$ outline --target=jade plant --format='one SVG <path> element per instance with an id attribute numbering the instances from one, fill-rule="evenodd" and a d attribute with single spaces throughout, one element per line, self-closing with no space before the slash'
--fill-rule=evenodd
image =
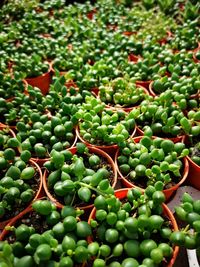
<path id="1" fill-rule="evenodd" d="M 104 108 L 104 104 L 99 100 L 91 96 L 86 97 L 86 103 L 83 104 L 80 110 L 76 113 L 76 117 L 80 120 L 79 125 L 79 129 L 81 137 L 86 141 L 96 145 L 110 145 L 119 143 L 129 138 L 132 134 L 134 130 L 135 126 L 135 121 L 131 112 L 128 114 L 121 110 L 115 111 Z"/>
<path id="2" fill-rule="evenodd" d="M 48 190 L 53 197 L 60 203 L 67 205 L 82 207 L 93 204 L 94 199 L 97 195 L 104 194 L 113 193 L 113 186 L 115 185 L 116 181 L 115 173 L 113 167 L 105 156 L 98 152 L 93 150 L 81 143 L 77 143 L 75 148 L 71 150 L 60 152 L 52 151 L 50 160 L 44 164 L 48 171 L 45 178 L 46 180 Z"/>
<path id="3" fill-rule="evenodd" d="M 116 158 L 116 162 L 120 171 L 122 176 L 126 179 L 133 184 L 142 188 L 145 188 L 149 185 L 159 184 L 161 190 L 170 188 L 179 183 L 182 178 L 185 177 L 185 164 L 183 158 L 189 154 L 189 150 L 186 147 L 184 143 L 179 142 L 174 144 L 171 140 L 167 140 L 159 138 L 152 139 L 148 135 L 140 138 L 136 137 L 137 140 L 133 140 L 127 141 L 125 145 L 121 148 L 120 148 Z"/>

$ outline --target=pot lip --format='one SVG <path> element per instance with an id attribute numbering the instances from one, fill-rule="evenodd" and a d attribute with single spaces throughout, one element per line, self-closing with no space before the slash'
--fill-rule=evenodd
<path id="1" fill-rule="evenodd" d="M 126 107 L 120 106 L 119 107 L 115 105 L 114 106 L 107 104 L 105 104 L 105 108 L 115 110 L 124 110 L 125 112 L 129 112 L 135 108 L 139 107 L 137 106 L 139 105 L 133 106 L 129 107 L 131 106 Z M 144 93 L 144 95 L 149 95 L 149 91 L 143 86 L 138 84 L 134 84 L 136 85 L 136 88 L 140 88 L 143 89 Z M 100 99 L 101 101 L 100 95 L 100 91 L 98 88 L 98 91 L 96 95 L 97 99 Z"/>
<path id="2" fill-rule="evenodd" d="M 176 190 L 186 179 L 188 175 L 189 171 L 189 165 L 188 161 L 186 157 L 182 158 L 184 166 L 183 172 L 183 176 L 179 182 L 173 186 L 167 189 L 162 190 L 164 194 L 165 194 L 172 191 Z M 138 187 L 139 188 L 144 192 L 145 189 L 142 188 L 132 183 L 127 179 L 123 176 L 119 169 L 118 165 L 117 158 L 119 154 L 119 149 L 117 149 L 115 156 L 115 163 L 117 171 L 122 180 L 126 182 L 126 183 L 130 188 L 134 187 Z M 133 140 L 135 139 L 136 141 L 136 138 L 140 140 L 143 136 L 140 136 L 133 138 Z"/>
<path id="3" fill-rule="evenodd" d="M 37 172 L 39 173 L 39 179 L 40 177 L 39 185 L 38 189 L 34 197 L 31 201 L 31 203 L 15 216 L 10 218 L 11 219 L 5 220 L 0 222 L 0 226 L 4 226 L 2 227 L 9 225 L 13 222 L 14 222 L 25 213 L 29 210 L 33 202 L 37 200 L 39 198 L 40 194 L 42 191 L 43 186 L 42 177 L 42 173 L 41 169 L 38 165 L 37 163 L 30 159 L 29 162 L 37 168 Z M 1 241 L 1 236 L 3 233 L 5 229 L 3 229 L 2 233 L 0 235 L 0 239 Z"/>
<path id="4" fill-rule="evenodd" d="M 104 149 L 117 149 L 118 147 L 118 145 L 117 144 L 109 145 L 98 145 L 92 144 L 84 140 L 82 136 L 80 134 L 79 129 L 79 125 L 77 125 L 75 126 L 76 134 L 77 136 L 80 141 L 88 146 L 89 146 L 101 149 L 103 150 Z M 135 135 L 136 131 L 136 124 L 135 126 L 132 133 L 128 139 L 131 138 Z"/>
<path id="5" fill-rule="evenodd" d="M 28 81 L 33 81 L 31 80 L 42 78 L 50 75 L 52 71 L 52 63 L 51 63 L 48 61 L 43 62 L 46 63 L 49 65 L 48 71 L 38 76 L 34 77 L 27 77 L 24 79 L 28 84 Z"/>
<path id="6" fill-rule="evenodd" d="M 177 231 L 179 229 L 176 221 L 175 217 L 174 217 L 172 212 L 165 203 L 162 204 L 163 208 L 163 212 L 167 215 L 168 218 L 172 223 L 173 230 Z M 178 246 L 174 246 L 173 250 L 173 254 L 171 259 L 169 263 L 168 262 L 167 267 L 172 267 L 175 261 L 179 251 L 179 247 Z M 93 219 L 96 212 L 96 208 L 94 207 L 91 212 L 88 219 L 88 220 L 89 225 L 92 219 Z M 131 188 L 120 188 L 122 189 L 115 190 L 115 196 L 118 193 L 122 192 L 126 192 Z M 92 236 L 91 236 L 87 238 L 87 242 L 90 243 L 92 242 Z"/>
<path id="7" fill-rule="evenodd" d="M 200 166 L 195 163 L 188 154 L 186 157 L 189 163 L 193 165 L 194 167 L 200 171 Z M 186 134 L 183 140 L 183 141 L 186 145 L 187 142 L 187 139 L 188 137 Z"/>
<path id="8" fill-rule="evenodd" d="M 87 144 L 87 146 L 90 151 L 100 155 L 107 159 L 108 163 L 112 166 L 113 174 L 113 182 L 112 187 L 113 189 L 116 185 L 118 176 L 116 167 L 114 162 L 110 156 L 105 152 L 100 149 L 99 149 L 95 147 L 89 146 Z M 59 202 L 50 192 L 48 188 L 47 181 L 48 170 L 46 169 L 45 168 L 42 179 L 43 183 L 43 186 L 46 194 L 51 201 L 55 203 L 58 207 L 62 208 L 64 205 Z M 94 206 L 94 204 L 91 204 L 79 207 L 79 208 L 83 210 L 86 209 L 93 208 Z M 76 153 L 76 148 L 75 146 L 68 149 L 70 151 L 74 154 Z"/>
<path id="9" fill-rule="evenodd" d="M 14 132 L 10 127 L 11 126 L 1 123 L 0 124 L 0 130 L 2 130 L 6 128 L 8 128 L 9 132 L 10 132 L 12 137 L 15 138 L 16 138 L 16 134 Z"/>
<path id="10" fill-rule="evenodd" d="M 200 172 L 200 166 L 195 163 L 191 158 L 190 156 L 186 156 L 186 157 L 189 162 L 190 163 L 196 167 L 194 168 L 197 168 Z"/>

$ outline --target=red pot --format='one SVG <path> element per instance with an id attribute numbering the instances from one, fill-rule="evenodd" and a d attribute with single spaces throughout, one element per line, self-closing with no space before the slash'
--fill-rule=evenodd
<path id="1" fill-rule="evenodd" d="M 187 181 L 194 187 L 199 190 L 200 190 L 200 166 L 199 166 L 188 156 L 186 157 L 189 163 L 189 172 Z M 184 141 L 184 143 L 189 144 L 188 136 L 185 136 Z"/>
<path id="2" fill-rule="evenodd" d="M 183 175 L 183 176 L 181 180 L 175 185 L 168 189 L 163 190 L 164 195 L 165 193 L 166 200 L 170 200 L 169 199 L 178 188 L 183 184 L 186 179 L 188 175 L 189 169 L 189 165 L 188 161 L 185 156 L 183 159 L 184 166 Z M 126 179 L 120 171 L 118 165 L 117 159 L 119 154 L 119 149 L 118 149 L 115 155 L 115 164 L 120 177 L 121 177 L 122 181 L 122 182 L 125 186 L 126 187 L 128 188 L 139 187 L 134 184 Z M 138 144 L 142 137 L 143 136 L 141 136 L 133 138 L 134 142 Z M 141 188 L 142 192 L 143 191 L 145 190 Z"/>
<path id="3" fill-rule="evenodd" d="M 148 90 L 149 90 L 149 86 L 151 82 L 151 80 L 146 81 L 142 81 L 138 80 L 137 82 L 136 80 L 136 85 L 144 87 Z"/>
<path id="4" fill-rule="evenodd" d="M 126 36 L 129 36 L 137 34 L 137 32 L 135 31 L 124 31 L 122 34 Z"/>
<path id="5" fill-rule="evenodd" d="M 139 56 L 133 54 L 129 54 L 128 57 L 128 61 L 131 62 L 137 63 L 139 59 L 143 59 L 141 58 L 143 57 Z"/>
<path id="6" fill-rule="evenodd" d="M 94 10 L 89 11 L 86 15 L 88 19 L 92 20 L 94 16 L 97 12 L 96 8 L 92 9 Z"/>
<path id="7" fill-rule="evenodd" d="M 167 206 L 168 205 L 163 204 L 163 210 L 165 217 L 166 215 L 170 222 L 171 220 L 172 226 L 174 231 L 178 231 L 178 226 L 176 221 L 173 215 L 173 214 Z M 129 188 L 124 188 L 126 189 L 120 189 L 115 191 L 115 196 L 120 199 L 122 199 L 126 198 Z M 172 267 L 174 264 L 177 257 L 179 251 L 179 247 L 177 246 L 174 247 L 174 248 L 172 257 L 170 261 L 167 265 L 167 267 Z M 93 208 L 93 209 L 90 214 L 88 221 L 89 225 L 90 224 L 92 219 L 95 219 L 96 209 L 97 208 Z M 93 237 L 91 235 L 88 239 L 87 237 L 88 243 L 90 243 L 93 241 Z"/>
<path id="8" fill-rule="evenodd" d="M 109 145 L 97 145 L 91 144 L 83 139 L 81 135 L 80 136 L 79 128 L 80 127 L 76 126 L 76 134 L 79 140 L 83 143 L 90 147 L 98 148 L 98 149 L 102 150 L 112 156 L 114 156 L 114 155 L 117 150 L 118 146 L 117 144 Z M 133 137 L 135 135 L 136 129 L 136 127 L 133 131 L 133 132 L 130 137 Z"/>
<path id="9" fill-rule="evenodd" d="M 180 135 L 182 136 L 173 137 L 169 138 L 167 137 L 163 139 L 168 139 L 174 142 L 174 143 L 181 142 L 182 142 L 185 135 Z M 136 127 L 136 132 L 139 136 L 143 136 L 144 135 L 144 131 L 137 126 Z M 156 137 L 160 137 L 158 136 L 152 136 L 155 138 Z"/>
<path id="10" fill-rule="evenodd" d="M 117 171 L 115 167 L 115 165 L 112 159 L 108 154 L 101 150 L 97 148 L 90 146 L 88 146 L 89 151 L 96 154 L 101 156 L 102 157 L 106 159 L 106 160 L 111 166 L 114 174 L 112 187 L 113 189 L 116 185 L 117 181 Z M 52 202 L 56 203 L 57 206 L 61 208 L 63 207 L 63 204 L 62 204 L 49 192 L 47 182 L 48 171 L 45 168 L 44 174 L 42 180 L 43 178 L 43 184 L 45 192 L 48 197 Z M 94 205 L 92 204 L 89 205 L 80 207 L 79 208 L 83 210 L 88 210 L 92 208 L 93 208 Z M 77 149 L 75 148 L 77 147 L 75 147 L 68 149 L 74 154 L 76 154 Z"/>
<path id="11" fill-rule="evenodd" d="M 50 65 L 49 68 L 48 72 L 41 75 L 37 77 L 29 78 L 27 78 L 25 79 L 28 84 L 34 87 L 38 87 L 45 96 L 49 91 L 49 89 L 51 82 L 51 72 L 52 70 Z"/>
<path id="12" fill-rule="evenodd" d="M 35 201 L 35 200 L 40 198 L 44 195 L 42 181 L 42 172 L 39 166 L 33 161 L 32 160 L 28 161 L 32 164 L 29 165 L 34 165 L 32 166 L 36 167 L 37 171 L 39 174 L 40 179 L 39 184 L 38 190 L 35 195 L 34 199 L 31 201 Z M 4 229 L 4 228 L 7 224 L 12 222 L 14 220 L 20 216 L 20 214 L 24 214 L 28 208 L 26 208 L 17 215 L 16 216 L 5 221 L 0 222 L 0 229 Z M 1 237 L 0 239 L 1 241 Z"/>
<path id="13" fill-rule="evenodd" d="M 167 34 L 166 37 L 161 38 L 163 39 L 158 40 L 158 43 L 161 45 L 163 45 L 167 43 L 168 39 L 169 38 L 173 36 L 172 32 L 168 31 L 165 33 Z"/>
<path id="14" fill-rule="evenodd" d="M 0 123 L 0 130 L 2 130 L 6 128 L 8 129 L 11 136 L 11 137 L 15 138 L 16 136 L 14 132 L 10 127 L 10 126 Z"/>

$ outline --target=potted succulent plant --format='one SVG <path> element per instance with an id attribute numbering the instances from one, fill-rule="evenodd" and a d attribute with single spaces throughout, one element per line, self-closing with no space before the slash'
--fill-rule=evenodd
<path id="1" fill-rule="evenodd" d="M 62 207 L 64 205 L 70 205 L 78 207 L 85 210 L 91 209 L 93 206 L 93 202 L 96 196 L 100 194 L 105 194 L 112 193 L 117 181 L 117 172 L 113 161 L 105 152 L 93 147 L 87 147 L 82 143 L 77 143 L 75 147 L 69 149 L 63 153 L 54 151 L 50 154 L 52 155 L 51 160 L 43 164 L 46 168 L 43 178 L 44 189 L 48 197 Z"/>
<path id="2" fill-rule="evenodd" d="M 118 144 L 123 141 L 134 135 L 135 129 L 135 121 L 131 112 L 127 114 L 125 111 L 119 110 L 114 111 L 110 109 L 104 109 L 104 103 L 92 96 L 91 97 L 87 96 L 86 99 L 86 103 L 83 104 L 81 109 L 76 113 L 76 117 L 80 120 L 78 127 L 76 128 L 76 132 L 79 139 L 83 142 L 102 149 L 103 151 L 114 153 L 116 149 Z"/>
<path id="3" fill-rule="evenodd" d="M 99 91 L 98 95 L 102 102 L 104 102 L 108 108 L 112 108 L 117 109 L 117 108 L 122 109 L 127 112 L 132 110 L 133 107 L 139 105 L 142 100 L 144 100 L 146 94 L 147 95 L 148 95 L 148 91 L 144 88 L 140 86 L 136 86 L 133 82 L 129 81 L 124 78 L 117 78 L 115 79 L 110 81 L 100 86 L 99 87 Z"/>
<path id="4" fill-rule="evenodd" d="M 38 165 L 34 162 L 30 160 L 30 154 L 23 152 L 20 157 L 16 157 L 16 153 L 13 147 L 9 147 L 3 150 L 1 158 L 1 175 L 0 186 L 1 190 L 0 209 L 0 228 L 4 227 L 6 222 L 26 208 L 33 200 L 41 196 L 42 190 L 42 174 L 41 170 Z M 13 142 L 17 140 L 10 139 L 10 142 L 15 143 Z"/>
<path id="5" fill-rule="evenodd" d="M 163 193 L 159 191 L 156 191 L 154 187 L 150 187 L 145 190 L 144 195 L 142 193 L 139 189 L 123 189 L 115 191 L 115 197 L 105 198 L 102 195 L 95 200 L 95 207 L 91 213 L 88 221 L 92 228 L 92 235 L 87 241 L 92 242 L 89 246 L 96 248 L 93 252 L 93 266 L 132 266 L 136 267 L 146 265 L 173 266 L 178 252 L 178 247 L 174 247 L 172 242 L 170 240 L 170 236 L 179 231 L 175 220 L 171 212 L 163 203 L 165 198 Z"/>
<path id="6" fill-rule="evenodd" d="M 1 263 L 7 264 L 11 266 L 20 266 L 24 265 L 33 266 L 38 266 L 42 264 L 58 264 L 61 266 L 81 266 L 89 258 L 88 245 L 86 239 L 91 233 L 91 226 L 85 221 L 81 221 L 79 216 L 83 213 L 71 207 L 66 206 L 61 209 L 49 201 L 44 199 L 36 201 L 27 209 L 18 216 L 11 220 L 0 235 L 1 245 L 0 253 L 1 257 Z"/>
<path id="7" fill-rule="evenodd" d="M 163 190 L 166 197 L 168 199 L 186 179 L 188 175 L 189 168 L 187 159 L 185 158 L 189 152 L 185 145 L 179 142 L 175 144 L 170 140 L 158 138 L 153 139 L 147 135 L 142 137 L 136 137 L 131 140 L 131 139 L 122 147 L 117 151 L 115 157 L 115 161 L 117 168 L 119 174 L 122 180 L 126 187 L 139 187 L 144 190 L 148 185 L 155 185 L 156 189 L 158 185 L 159 190 Z"/>
<path id="8" fill-rule="evenodd" d="M 32 124 L 26 124 L 22 122 L 17 123 L 16 127 L 18 131 L 17 136 L 21 143 L 19 150 L 22 151 L 26 150 L 30 151 L 32 159 L 40 164 L 42 164 L 50 158 L 50 154 L 53 149 L 57 151 L 63 151 L 68 148 L 73 146 L 76 142 L 76 136 L 73 123 L 67 117 L 51 116 L 49 119 L 47 114 L 41 122 L 41 116 L 38 121 L 38 116 L 34 117 L 35 121 L 32 122 Z"/>

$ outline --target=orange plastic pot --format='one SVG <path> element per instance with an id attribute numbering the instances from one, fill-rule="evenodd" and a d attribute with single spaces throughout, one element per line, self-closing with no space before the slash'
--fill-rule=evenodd
<path id="1" fill-rule="evenodd" d="M 166 37 L 161 38 L 163 39 L 158 40 L 158 42 L 161 46 L 162 45 L 166 44 L 169 38 L 173 36 L 173 34 L 169 31 L 166 32 Z"/>
<path id="2" fill-rule="evenodd" d="M 188 156 L 187 155 L 187 159 L 189 163 L 189 167 L 188 182 L 194 187 L 199 190 L 200 190 L 200 166 L 199 166 Z"/>
<path id="3" fill-rule="evenodd" d="M 185 157 L 187 158 L 189 165 L 189 172 L 187 181 L 194 187 L 199 190 L 200 190 L 200 166 L 199 166 L 192 160 L 190 156 Z M 189 147 L 189 140 L 188 136 L 185 136 L 184 141 L 184 143 L 188 145 Z"/>
<path id="4" fill-rule="evenodd" d="M 97 12 L 96 8 L 92 9 L 94 10 L 89 11 L 86 15 L 89 20 L 92 20 L 94 16 Z"/>
<path id="5" fill-rule="evenodd" d="M 183 164 L 184 166 L 182 178 L 177 184 L 168 189 L 163 190 L 164 195 L 165 193 L 166 200 L 170 200 L 169 199 L 173 194 L 184 182 L 188 176 L 189 170 L 189 165 L 188 161 L 185 156 L 183 159 Z M 119 155 L 119 149 L 118 149 L 115 155 L 115 162 L 116 168 L 118 173 L 121 178 L 122 182 L 125 187 L 130 188 L 138 187 L 138 186 L 131 182 L 126 179 L 120 171 L 118 166 L 118 162 L 117 159 Z M 133 138 L 133 140 L 135 143 L 139 143 L 140 139 L 141 141 L 142 136 L 138 136 L 138 137 Z M 144 193 L 144 189 L 143 188 L 139 188 L 143 191 Z M 153 138 L 155 138 L 154 136 Z"/>
<path id="6" fill-rule="evenodd" d="M 111 165 L 113 173 L 114 174 L 113 179 L 112 187 L 113 189 L 116 185 L 117 181 L 117 171 L 115 167 L 115 165 L 112 159 L 108 154 L 103 151 L 99 149 L 94 147 L 88 146 L 89 152 L 94 153 L 106 159 L 107 162 Z M 63 203 L 62 205 L 49 191 L 47 183 L 48 173 L 48 172 L 45 168 L 44 174 L 42 179 L 43 181 L 43 185 L 45 192 L 48 197 L 52 202 L 56 203 L 57 206 L 61 208 L 63 207 Z M 95 205 L 91 204 L 89 205 L 78 207 L 81 209 L 87 211 L 85 210 L 90 210 Z M 77 150 L 76 147 L 71 147 L 73 148 L 67 149 L 73 153 L 71 154 L 76 154 Z"/>
<path id="7" fill-rule="evenodd" d="M 0 130 L 8 129 L 11 136 L 11 137 L 15 138 L 16 136 L 14 132 L 10 127 L 10 126 L 3 124 L 0 123 Z"/>
<path id="8" fill-rule="evenodd" d="M 42 176 L 42 172 L 40 168 L 37 163 L 33 162 L 35 161 L 30 160 L 30 165 L 34 166 L 36 168 L 40 178 L 38 189 L 33 200 L 31 201 L 35 201 L 37 199 L 41 198 L 44 194 L 43 189 Z M 24 209 L 24 210 L 19 213 L 19 214 L 14 217 L 4 221 L 0 221 L 0 229 L 4 229 L 4 228 L 7 224 L 11 222 L 16 218 L 17 218 L 27 210 L 27 208 Z"/>
<path id="9" fill-rule="evenodd" d="M 143 57 L 139 56 L 133 54 L 129 54 L 128 57 L 128 61 L 131 62 L 137 63 L 139 59 L 143 59 L 141 58 Z"/>
<path id="10" fill-rule="evenodd" d="M 182 135 L 175 137 L 170 137 L 169 138 L 167 137 L 162 139 L 168 139 L 174 142 L 175 143 L 179 142 L 183 142 L 184 136 L 186 135 Z M 139 136 L 143 136 L 144 135 L 144 131 L 142 130 L 137 126 L 136 127 L 136 132 Z M 156 137 L 160 137 L 158 136 L 152 136 L 155 138 Z"/>
<path id="11" fill-rule="evenodd" d="M 126 36 L 129 36 L 137 34 L 137 32 L 135 31 L 124 31 L 122 34 Z"/>
<path id="12" fill-rule="evenodd" d="M 88 142 L 84 140 L 80 134 L 79 130 L 79 126 L 76 126 L 76 134 L 78 138 L 80 141 L 88 146 L 100 149 L 101 150 L 102 150 L 112 156 L 114 156 L 114 155 L 116 152 L 118 148 L 118 145 L 117 144 L 109 145 L 95 145 Z M 136 126 L 133 131 L 133 132 L 130 137 L 134 137 L 136 130 Z"/>
<path id="13" fill-rule="evenodd" d="M 136 106 L 128 107 L 124 107 L 120 105 L 112 106 L 108 104 L 107 105 L 106 103 L 105 108 L 115 110 L 122 110 L 128 113 L 129 112 L 131 112 L 134 108 L 138 107 L 138 105 Z M 149 94 L 148 90 L 144 87 L 137 85 L 135 86 L 138 88 L 142 88 L 144 92 L 145 95 L 149 95 Z M 100 97 L 100 93 L 98 89 L 97 96 L 98 97 L 96 98 L 101 99 Z"/>
<path id="14" fill-rule="evenodd" d="M 136 85 L 138 85 L 144 87 L 148 90 L 149 90 L 149 86 L 151 82 L 151 80 L 143 81 L 138 80 L 137 82 L 136 80 Z"/>
<path id="15" fill-rule="evenodd" d="M 163 212 L 164 214 L 168 219 L 171 223 L 172 224 L 172 228 L 174 231 L 178 231 L 178 226 L 176 221 L 172 213 L 168 207 L 166 207 L 168 206 L 164 204 L 162 205 L 163 209 Z M 167 267 L 172 267 L 174 264 L 176 259 L 179 252 L 179 247 L 177 246 L 176 245 L 173 249 L 173 253 L 172 257 L 169 262 L 166 266 Z M 120 189 L 115 191 L 115 196 L 121 200 L 122 199 L 126 198 L 129 188 L 123 188 L 125 189 Z M 90 224 L 92 219 L 95 219 L 96 209 L 97 208 L 93 208 L 91 212 L 89 217 L 88 222 Z M 94 242 L 93 241 L 93 237 L 91 236 L 87 238 L 88 243 Z"/>
<path id="16" fill-rule="evenodd" d="M 49 89 L 51 82 L 52 79 L 51 74 L 52 70 L 50 65 L 49 63 L 49 68 L 48 72 L 36 77 L 28 78 L 25 79 L 28 84 L 34 87 L 38 87 L 41 91 L 44 94 L 42 95 L 46 95 L 49 91 Z"/>

